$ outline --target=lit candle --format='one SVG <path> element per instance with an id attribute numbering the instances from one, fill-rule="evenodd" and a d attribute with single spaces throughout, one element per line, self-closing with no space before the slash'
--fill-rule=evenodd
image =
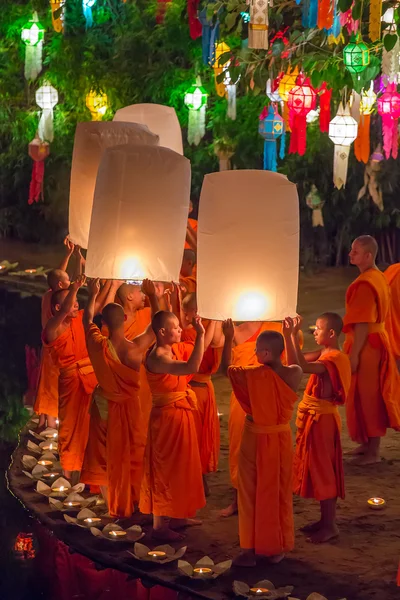
<path id="1" fill-rule="evenodd" d="M 39 465 L 47 467 L 51 466 L 53 464 L 52 461 L 48 460 L 39 460 L 38 463 Z"/>
<path id="2" fill-rule="evenodd" d="M 218 417 L 220 420 L 223 415 L 223 413 L 219 412 L 218 413 Z"/>
<path id="3" fill-rule="evenodd" d="M 250 592 L 251 594 L 256 596 L 260 596 L 269 592 L 269 590 L 265 588 L 250 588 Z"/>
<path id="4" fill-rule="evenodd" d="M 61 474 L 56 472 L 53 472 L 49 473 L 45 473 L 41 476 L 46 479 L 50 479 L 56 477 L 60 475 Z"/>
<path id="5" fill-rule="evenodd" d="M 147 554 L 152 558 L 157 559 L 162 559 L 166 557 L 166 553 L 162 551 L 151 551 Z"/>
<path id="6" fill-rule="evenodd" d="M 67 488 L 65 486 L 62 486 L 58 487 L 51 488 L 52 490 L 52 492 L 59 493 L 63 493 Z"/>
<path id="7" fill-rule="evenodd" d="M 101 518 L 95 517 L 84 518 L 84 523 L 90 526 L 95 525 L 93 524 L 98 524 L 101 522 Z"/>
<path id="8" fill-rule="evenodd" d="M 203 567 L 201 568 L 194 568 L 194 573 L 196 576 L 203 577 L 207 577 L 211 576 L 213 572 L 212 569 Z"/>
<path id="9" fill-rule="evenodd" d="M 4 269 L 5 267 L 2 265 L 0 265 L 0 271 Z"/>
<path id="10" fill-rule="evenodd" d="M 55 421 L 57 428 L 59 424 L 59 419 L 55 419 L 57 420 Z"/>
<path id="11" fill-rule="evenodd" d="M 115 538 L 117 537 L 121 537 L 127 535 L 127 533 L 126 531 L 118 530 L 114 530 L 109 532 L 109 535 Z"/>
<path id="12" fill-rule="evenodd" d="M 48 444 L 43 444 L 42 449 L 48 451 L 46 450 L 52 451 L 54 450 L 55 452 L 58 448 L 57 443 L 55 442 L 51 442 Z"/>
<path id="13" fill-rule="evenodd" d="M 27 269 L 24 271 L 28 274 L 32 274 L 36 273 L 36 269 Z"/>
<path id="14" fill-rule="evenodd" d="M 368 500 L 368 504 L 371 509 L 379 510 L 384 508 L 384 507 L 386 503 L 384 499 L 382 498 L 374 497 L 376 498 L 371 498 Z"/>
<path id="15" fill-rule="evenodd" d="M 45 435 L 46 439 L 52 439 L 57 438 L 58 434 L 56 433 L 46 433 Z"/>
<path id="16" fill-rule="evenodd" d="M 77 501 L 68 501 L 63 503 L 64 507 L 73 508 L 77 508 L 81 506 L 81 503 Z"/>

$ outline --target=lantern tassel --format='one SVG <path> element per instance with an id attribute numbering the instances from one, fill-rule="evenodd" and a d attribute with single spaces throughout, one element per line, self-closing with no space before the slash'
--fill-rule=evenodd
<path id="1" fill-rule="evenodd" d="M 334 151 L 333 179 L 334 184 L 337 189 L 340 189 L 345 186 L 347 178 L 348 165 L 348 161 L 350 149 L 350 146 L 336 145 L 335 144 Z"/>
<path id="2" fill-rule="evenodd" d="M 306 115 L 293 115 L 291 122 L 291 128 L 292 132 L 290 140 L 289 149 L 289 153 L 297 153 L 301 156 L 305 155 L 306 147 Z"/>
<path id="3" fill-rule="evenodd" d="M 268 0 L 250 0 L 250 21 L 249 26 L 248 47 L 254 49 L 268 49 Z"/>
<path id="4" fill-rule="evenodd" d="M 92 8 L 89 6 L 84 2 L 83 3 L 83 13 L 85 18 L 86 24 L 86 29 L 91 28 L 93 25 L 93 17 Z"/>
<path id="5" fill-rule="evenodd" d="M 318 5 L 318 10 L 317 25 L 318 29 L 325 29 L 329 30 L 333 26 L 334 18 L 334 7 L 331 0 L 319 0 Z"/>
<path id="6" fill-rule="evenodd" d="M 323 91 L 320 95 L 320 112 L 319 119 L 320 131 L 327 133 L 329 130 L 329 123 L 331 119 L 331 113 L 330 108 L 332 92 L 332 89 L 327 89 L 325 84 Z"/>
<path id="7" fill-rule="evenodd" d="M 53 117 L 53 109 L 43 109 L 41 115 L 38 127 L 38 132 L 39 138 L 43 141 L 52 142 L 54 138 Z"/>
<path id="8" fill-rule="evenodd" d="M 264 162 L 263 166 L 264 170 L 267 170 L 275 172 L 277 171 L 276 143 L 276 141 L 268 140 L 264 140 Z"/>
<path id="9" fill-rule="evenodd" d="M 199 145 L 200 141 L 204 137 L 205 133 L 205 122 L 206 108 L 207 107 L 203 106 L 197 110 L 189 109 L 188 128 L 188 140 L 189 144 Z"/>
<path id="10" fill-rule="evenodd" d="M 356 139 L 354 143 L 354 152 L 357 159 L 360 162 L 368 163 L 370 154 L 370 114 L 361 114 L 360 119 L 358 125 L 358 134 Z"/>
<path id="11" fill-rule="evenodd" d="M 369 25 L 369 37 L 372 42 L 379 40 L 381 36 L 381 27 L 382 5 L 382 0 L 370 0 Z"/>
<path id="12" fill-rule="evenodd" d="M 286 134 L 285 131 L 284 131 L 281 137 L 280 142 L 280 148 L 279 157 L 280 159 L 284 159 L 285 155 Z"/>
<path id="13" fill-rule="evenodd" d="M 44 169 L 44 160 L 39 161 L 34 161 L 33 164 L 31 180 L 29 189 L 29 193 L 28 204 L 31 205 L 35 202 L 39 202 L 39 199 L 43 200 L 43 191 Z"/>
<path id="14" fill-rule="evenodd" d="M 25 49 L 25 59 L 24 76 L 27 81 L 34 81 L 40 73 L 42 69 L 42 60 L 43 42 L 39 41 L 36 45 L 27 45 Z"/>
<path id="15" fill-rule="evenodd" d="M 302 19 L 302 24 L 304 28 L 314 28 L 317 26 L 318 10 L 318 0 L 304 0 L 303 4 Z"/>
<path id="16" fill-rule="evenodd" d="M 236 120 L 237 113 L 236 108 L 236 84 L 228 84 L 226 86 L 228 105 L 227 113 L 227 117 L 231 119 L 232 120 Z"/>

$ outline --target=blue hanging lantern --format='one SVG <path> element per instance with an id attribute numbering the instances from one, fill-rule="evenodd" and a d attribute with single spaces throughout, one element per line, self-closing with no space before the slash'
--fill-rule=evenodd
<path id="1" fill-rule="evenodd" d="M 318 12 L 318 0 L 303 0 L 302 22 L 303 28 L 314 28 L 317 26 Z"/>
<path id="2" fill-rule="evenodd" d="M 259 133 L 264 139 L 264 170 L 277 171 L 277 139 L 282 136 L 281 141 L 280 154 L 280 158 L 283 158 L 284 154 L 284 121 L 277 111 L 276 107 L 271 103 L 268 108 L 268 111 L 265 107 L 260 116 Z"/>
<path id="3" fill-rule="evenodd" d="M 204 65 L 212 65 L 215 61 L 215 50 L 219 37 L 219 21 L 217 16 L 215 21 L 207 19 L 207 11 L 205 7 L 199 14 L 199 20 L 202 26 L 202 57 Z"/>

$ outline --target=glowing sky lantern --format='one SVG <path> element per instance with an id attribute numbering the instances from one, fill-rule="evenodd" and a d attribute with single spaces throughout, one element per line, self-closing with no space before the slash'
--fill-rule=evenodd
<path id="1" fill-rule="evenodd" d="M 146 126 L 134 123 L 114 122 L 84 122 L 77 125 L 75 136 L 72 161 L 69 209 L 69 236 L 72 241 L 82 247 L 87 249 L 94 192 L 99 164 L 104 150 L 109 147 L 129 144 L 158 145 L 158 136 L 150 132 Z M 114 203 L 111 196 L 109 200 L 111 207 Z"/>
<path id="2" fill-rule="evenodd" d="M 281 320 L 287 316 L 296 314 L 298 277 L 299 241 L 299 213 L 296 187 L 283 175 L 269 171 L 253 170 L 236 170 L 205 175 L 201 193 L 198 223 L 198 245 L 197 294 L 199 313 L 204 318 L 221 320 L 229 318 L 239 321 L 258 321 Z M 229 211 L 225 208 L 229 198 Z"/>
<path id="3" fill-rule="evenodd" d="M 129 144 L 105 149 L 99 168 L 94 198 L 85 273 L 90 277 L 140 281 L 146 278 L 161 281 L 179 281 L 179 277 L 186 231 L 190 197 L 191 172 L 189 160 L 167 148 Z"/>

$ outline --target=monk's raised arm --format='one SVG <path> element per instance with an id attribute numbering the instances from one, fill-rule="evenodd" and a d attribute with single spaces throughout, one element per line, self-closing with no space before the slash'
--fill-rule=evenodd
<path id="1" fill-rule="evenodd" d="M 225 320 L 222 325 L 222 331 L 224 338 L 224 344 L 221 361 L 220 368 L 220 372 L 227 375 L 229 366 L 231 365 L 232 359 L 232 348 L 234 336 L 234 328 L 233 321 L 231 319 Z"/>
<path id="2" fill-rule="evenodd" d="M 95 305 L 96 299 L 100 291 L 100 284 L 99 279 L 93 279 L 88 282 L 88 286 L 89 296 L 87 304 L 84 311 L 83 322 L 84 327 L 86 332 L 93 321 L 95 314 Z"/>
<path id="3" fill-rule="evenodd" d="M 197 334 L 193 350 L 191 355 L 188 361 L 177 361 L 164 354 L 160 354 L 150 353 L 147 362 L 150 371 L 157 373 L 163 373 L 178 376 L 190 375 L 198 372 L 204 353 L 204 337 L 205 333 L 204 328 L 199 317 L 196 317 L 193 321 L 193 326 Z"/>
<path id="4" fill-rule="evenodd" d="M 95 300 L 94 309 L 94 316 L 100 313 L 106 305 L 115 302 L 115 298 L 117 291 L 121 285 L 122 282 L 118 280 L 106 280 L 103 286 L 97 296 Z"/>
<path id="5" fill-rule="evenodd" d="M 60 263 L 58 267 L 59 270 L 66 271 L 67 268 L 69 263 L 69 260 L 74 251 L 75 246 L 74 245 L 69 239 L 67 236 L 64 240 L 65 252 L 65 254 Z"/>
<path id="6" fill-rule="evenodd" d="M 73 280 L 77 279 L 79 277 L 83 274 L 86 261 L 85 260 L 81 253 L 81 247 L 77 245 L 75 245 L 73 253 L 74 254 L 75 262 L 75 267 L 73 276 Z"/>
<path id="7" fill-rule="evenodd" d="M 63 323 L 70 313 L 74 306 L 79 288 L 85 283 L 85 276 L 82 276 L 69 286 L 68 290 L 60 290 L 54 294 L 59 294 L 63 292 L 66 294 L 61 302 L 56 304 L 52 307 L 53 317 L 49 319 L 44 329 L 43 334 L 44 338 L 47 343 L 53 342 L 58 336 L 58 329 Z"/>
<path id="8" fill-rule="evenodd" d="M 301 324 L 301 320 L 299 318 L 293 319 L 288 317 L 284 320 L 283 327 L 283 332 L 285 343 L 287 362 L 288 365 L 298 365 L 304 373 L 317 374 L 322 374 L 326 372 L 326 367 L 320 362 L 314 362 L 319 358 L 321 351 L 311 353 L 303 354 L 300 348 L 298 333 Z"/>

